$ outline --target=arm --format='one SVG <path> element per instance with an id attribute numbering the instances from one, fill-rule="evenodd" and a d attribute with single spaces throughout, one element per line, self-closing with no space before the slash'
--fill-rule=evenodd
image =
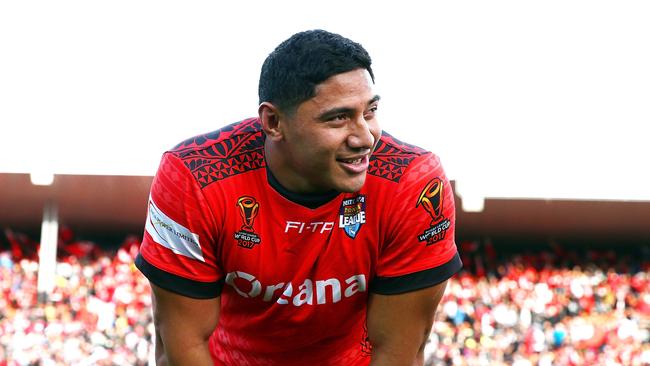
<path id="1" fill-rule="evenodd" d="M 208 299 L 194 299 L 165 290 L 151 283 L 152 291 L 153 309 L 156 338 L 155 352 L 156 356 L 156 364 L 160 366 L 175 365 L 186 365 L 209 366 L 213 365 L 208 346 L 208 339 L 216 327 L 220 310 L 220 297 Z"/>
<path id="2" fill-rule="evenodd" d="M 424 356 L 423 351 L 431 329 L 436 309 L 444 293 L 447 280 L 437 285 L 416 291 L 393 295 L 370 294 L 367 319 L 368 334 L 372 347 L 371 366 L 378 366 L 388 365 L 395 366 L 399 365 L 410 366 L 416 365 L 420 366 L 424 364 Z"/>

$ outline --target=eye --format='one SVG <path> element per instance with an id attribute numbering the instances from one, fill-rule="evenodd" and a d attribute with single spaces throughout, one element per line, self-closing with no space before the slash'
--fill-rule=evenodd
<path id="1" fill-rule="evenodd" d="M 378 109 L 378 107 L 379 106 L 375 105 L 371 107 L 364 113 L 364 118 L 366 119 L 370 119 L 374 117 Z"/>
<path id="2" fill-rule="evenodd" d="M 337 114 L 328 119 L 330 121 L 343 121 L 348 119 L 348 115 L 346 114 Z"/>

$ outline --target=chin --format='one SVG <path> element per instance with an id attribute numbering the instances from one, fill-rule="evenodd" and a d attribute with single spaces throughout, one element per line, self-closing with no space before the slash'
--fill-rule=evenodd
<path id="1" fill-rule="evenodd" d="M 363 187 L 365 183 L 365 174 L 363 177 L 350 180 L 345 182 L 341 182 L 337 186 L 336 190 L 340 192 L 347 193 L 354 193 L 360 191 Z"/>

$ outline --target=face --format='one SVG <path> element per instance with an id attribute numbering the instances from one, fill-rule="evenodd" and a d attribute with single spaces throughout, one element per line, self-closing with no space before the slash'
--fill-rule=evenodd
<path id="1" fill-rule="evenodd" d="M 366 69 L 359 69 L 333 76 L 317 86 L 315 96 L 299 105 L 291 116 L 280 116 L 280 127 L 282 131 L 282 140 L 279 145 L 284 163 L 277 178 L 287 189 L 297 192 L 325 192 L 333 189 L 342 192 L 355 192 L 361 189 L 365 181 L 370 156 L 380 137 L 381 131 L 376 116 L 379 98 L 372 90 L 372 81 Z"/>

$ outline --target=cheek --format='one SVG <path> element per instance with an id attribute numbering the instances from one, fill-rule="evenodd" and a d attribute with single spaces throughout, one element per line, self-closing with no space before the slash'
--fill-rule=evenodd
<path id="1" fill-rule="evenodd" d="M 315 138 L 315 136 L 304 136 L 294 147 L 291 152 L 292 158 L 296 161 L 300 161 L 300 165 L 304 167 L 311 167 L 312 169 L 321 170 L 329 163 L 333 154 L 332 149 L 324 139 L 320 138 Z"/>
<path id="2" fill-rule="evenodd" d="M 380 126 L 376 123 L 375 123 L 371 126 L 370 127 L 370 131 L 372 135 L 373 135 L 375 140 L 375 144 L 378 142 L 381 137 L 382 133 L 382 130 Z"/>
<path id="3" fill-rule="evenodd" d="M 345 134 L 335 133 L 339 131 L 324 131 L 321 133 L 310 136 L 302 142 L 306 149 L 312 151 L 323 159 L 327 157 L 335 154 L 338 149 L 345 144 Z"/>

